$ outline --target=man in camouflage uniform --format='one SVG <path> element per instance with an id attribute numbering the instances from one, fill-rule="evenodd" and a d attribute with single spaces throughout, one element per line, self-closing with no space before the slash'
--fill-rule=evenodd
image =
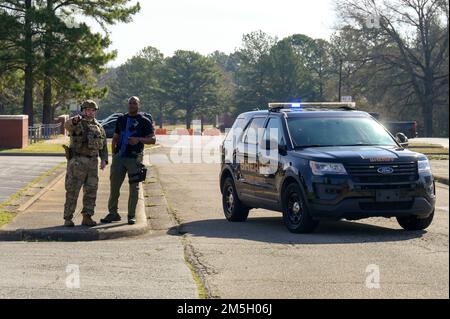
<path id="1" fill-rule="evenodd" d="M 96 222 L 91 219 L 94 213 L 96 202 L 99 177 L 98 179 L 99 155 L 101 160 L 100 168 L 103 170 L 108 165 L 108 152 L 106 134 L 102 126 L 96 121 L 95 116 L 99 106 L 92 100 L 87 100 L 81 105 L 82 114 L 72 118 L 64 125 L 70 136 L 70 147 L 65 185 L 66 189 L 66 199 L 64 211 L 65 227 L 74 227 L 73 219 L 79 194 L 82 187 L 84 192 L 82 213 L 83 217 L 82 225 L 92 227 L 97 226 Z"/>

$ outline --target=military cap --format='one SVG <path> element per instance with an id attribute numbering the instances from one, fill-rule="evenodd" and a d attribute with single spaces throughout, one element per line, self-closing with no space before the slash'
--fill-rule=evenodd
<path id="1" fill-rule="evenodd" d="M 99 110 L 99 108 L 96 102 L 92 100 L 86 100 L 81 106 L 81 110 L 83 110 L 87 108 L 91 108 L 97 110 Z"/>

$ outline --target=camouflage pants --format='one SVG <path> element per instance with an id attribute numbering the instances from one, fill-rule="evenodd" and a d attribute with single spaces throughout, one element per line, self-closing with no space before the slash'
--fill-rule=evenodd
<path id="1" fill-rule="evenodd" d="M 71 220 L 74 216 L 79 195 L 81 189 L 83 186 L 83 207 L 82 214 L 93 216 L 95 210 L 97 195 L 99 177 L 98 176 L 98 167 L 99 165 L 97 156 L 93 158 L 81 157 L 74 157 L 68 163 L 65 183 L 66 193 L 66 199 L 64 211 L 64 220 Z"/>

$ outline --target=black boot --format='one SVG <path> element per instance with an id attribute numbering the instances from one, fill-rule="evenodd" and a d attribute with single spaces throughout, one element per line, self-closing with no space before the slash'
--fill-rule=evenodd
<path id="1" fill-rule="evenodd" d="M 100 220 L 102 222 L 100 223 L 108 224 L 113 222 L 117 222 L 121 221 L 121 216 L 119 214 L 115 213 L 109 213 L 106 217 Z"/>

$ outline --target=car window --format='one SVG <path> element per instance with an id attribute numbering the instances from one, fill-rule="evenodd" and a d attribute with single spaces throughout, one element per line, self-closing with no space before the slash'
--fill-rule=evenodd
<path id="1" fill-rule="evenodd" d="M 282 123 L 280 119 L 273 117 L 269 119 L 266 129 L 264 133 L 263 140 L 264 141 L 276 140 L 279 146 L 280 145 L 284 145 L 285 143 L 284 137 L 283 134 Z"/>
<path id="2" fill-rule="evenodd" d="M 241 135 L 245 127 L 246 120 L 243 118 L 238 118 L 234 123 L 232 127 L 229 131 L 225 139 L 225 141 L 229 142 L 232 141 L 237 141 Z"/>
<path id="3" fill-rule="evenodd" d="M 288 120 L 288 127 L 291 133 L 295 146 L 307 146 L 311 145 L 324 146 L 337 146 L 370 145 L 396 145 L 395 141 L 381 125 L 372 118 L 346 117 L 333 117 L 325 118 L 292 118 Z"/>
<path id="4" fill-rule="evenodd" d="M 253 145 L 257 145 L 264 131 L 264 126 L 266 119 L 267 118 L 255 118 L 255 120 L 254 118 L 249 126 L 248 126 L 243 135 L 242 141 L 246 144 Z"/>

